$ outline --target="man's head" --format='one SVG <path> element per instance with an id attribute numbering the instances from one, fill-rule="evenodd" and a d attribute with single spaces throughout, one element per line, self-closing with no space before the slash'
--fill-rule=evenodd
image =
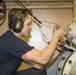
<path id="1" fill-rule="evenodd" d="M 8 16 L 8 21 L 9 29 L 13 29 L 12 30 L 17 33 L 21 32 L 24 26 L 24 24 L 25 20 L 28 15 L 32 15 L 32 11 L 27 9 L 18 8 L 14 8 L 10 10 Z"/>

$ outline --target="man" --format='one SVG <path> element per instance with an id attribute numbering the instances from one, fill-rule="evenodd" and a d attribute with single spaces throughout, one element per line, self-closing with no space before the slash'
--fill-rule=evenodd
<path id="1" fill-rule="evenodd" d="M 52 58 L 56 48 L 58 41 L 61 37 L 65 35 L 66 31 L 61 26 L 60 28 L 56 30 L 56 26 L 54 26 L 54 31 L 52 39 L 49 44 L 49 45 L 45 47 L 42 51 L 40 51 L 35 48 L 30 46 L 24 41 L 19 38 L 22 36 L 28 36 L 29 32 L 31 31 L 32 25 L 32 12 L 29 11 L 31 10 L 21 9 L 14 9 L 10 10 L 8 17 L 8 20 L 9 30 L 4 33 L 0 38 L 0 74 L 3 75 L 45 75 L 47 74 L 46 71 L 45 67 L 47 66 L 49 62 Z M 28 69 L 17 72 L 17 70 L 21 64 L 21 61 L 28 62 L 26 63 L 30 64 L 33 68 Z"/>

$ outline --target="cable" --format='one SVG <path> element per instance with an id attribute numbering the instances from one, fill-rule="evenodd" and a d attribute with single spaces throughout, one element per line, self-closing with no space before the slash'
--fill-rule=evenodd
<path id="1" fill-rule="evenodd" d="M 23 8 L 28 10 L 21 2 L 20 0 L 14 0 L 18 3 L 17 4 L 22 6 Z M 37 17 L 32 14 L 32 16 L 40 25 L 41 23 L 41 22 Z"/>

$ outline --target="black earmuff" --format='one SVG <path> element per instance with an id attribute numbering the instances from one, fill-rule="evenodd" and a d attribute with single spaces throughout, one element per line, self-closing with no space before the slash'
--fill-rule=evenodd
<path id="1" fill-rule="evenodd" d="M 13 9 L 13 13 L 10 13 L 12 14 L 8 16 L 10 16 L 9 19 L 9 26 L 13 31 L 17 33 L 21 32 L 22 28 L 23 30 L 23 25 L 24 23 L 22 17 L 21 19 L 22 14 L 22 10 L 20 9 Z M 14 16 L 13 17 L 13 15 L 14 15 Z"/>
<path id="2" fill-rule="evenodd" d="M 12 25 L 13 23 L 12 27 L 13 31 L 17 33 L 19 33 L 23 28 L 23 20 L 20 18 L 16 18 L 14 19 Z"/>

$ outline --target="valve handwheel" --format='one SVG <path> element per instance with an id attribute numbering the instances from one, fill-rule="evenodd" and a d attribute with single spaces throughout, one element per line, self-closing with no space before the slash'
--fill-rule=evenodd
<path id="1" fill-rule="evenodd" d="M 4 1 L 5 0 L 0 0 L 0 22 L 6 15 L 6 5 Z"/>

